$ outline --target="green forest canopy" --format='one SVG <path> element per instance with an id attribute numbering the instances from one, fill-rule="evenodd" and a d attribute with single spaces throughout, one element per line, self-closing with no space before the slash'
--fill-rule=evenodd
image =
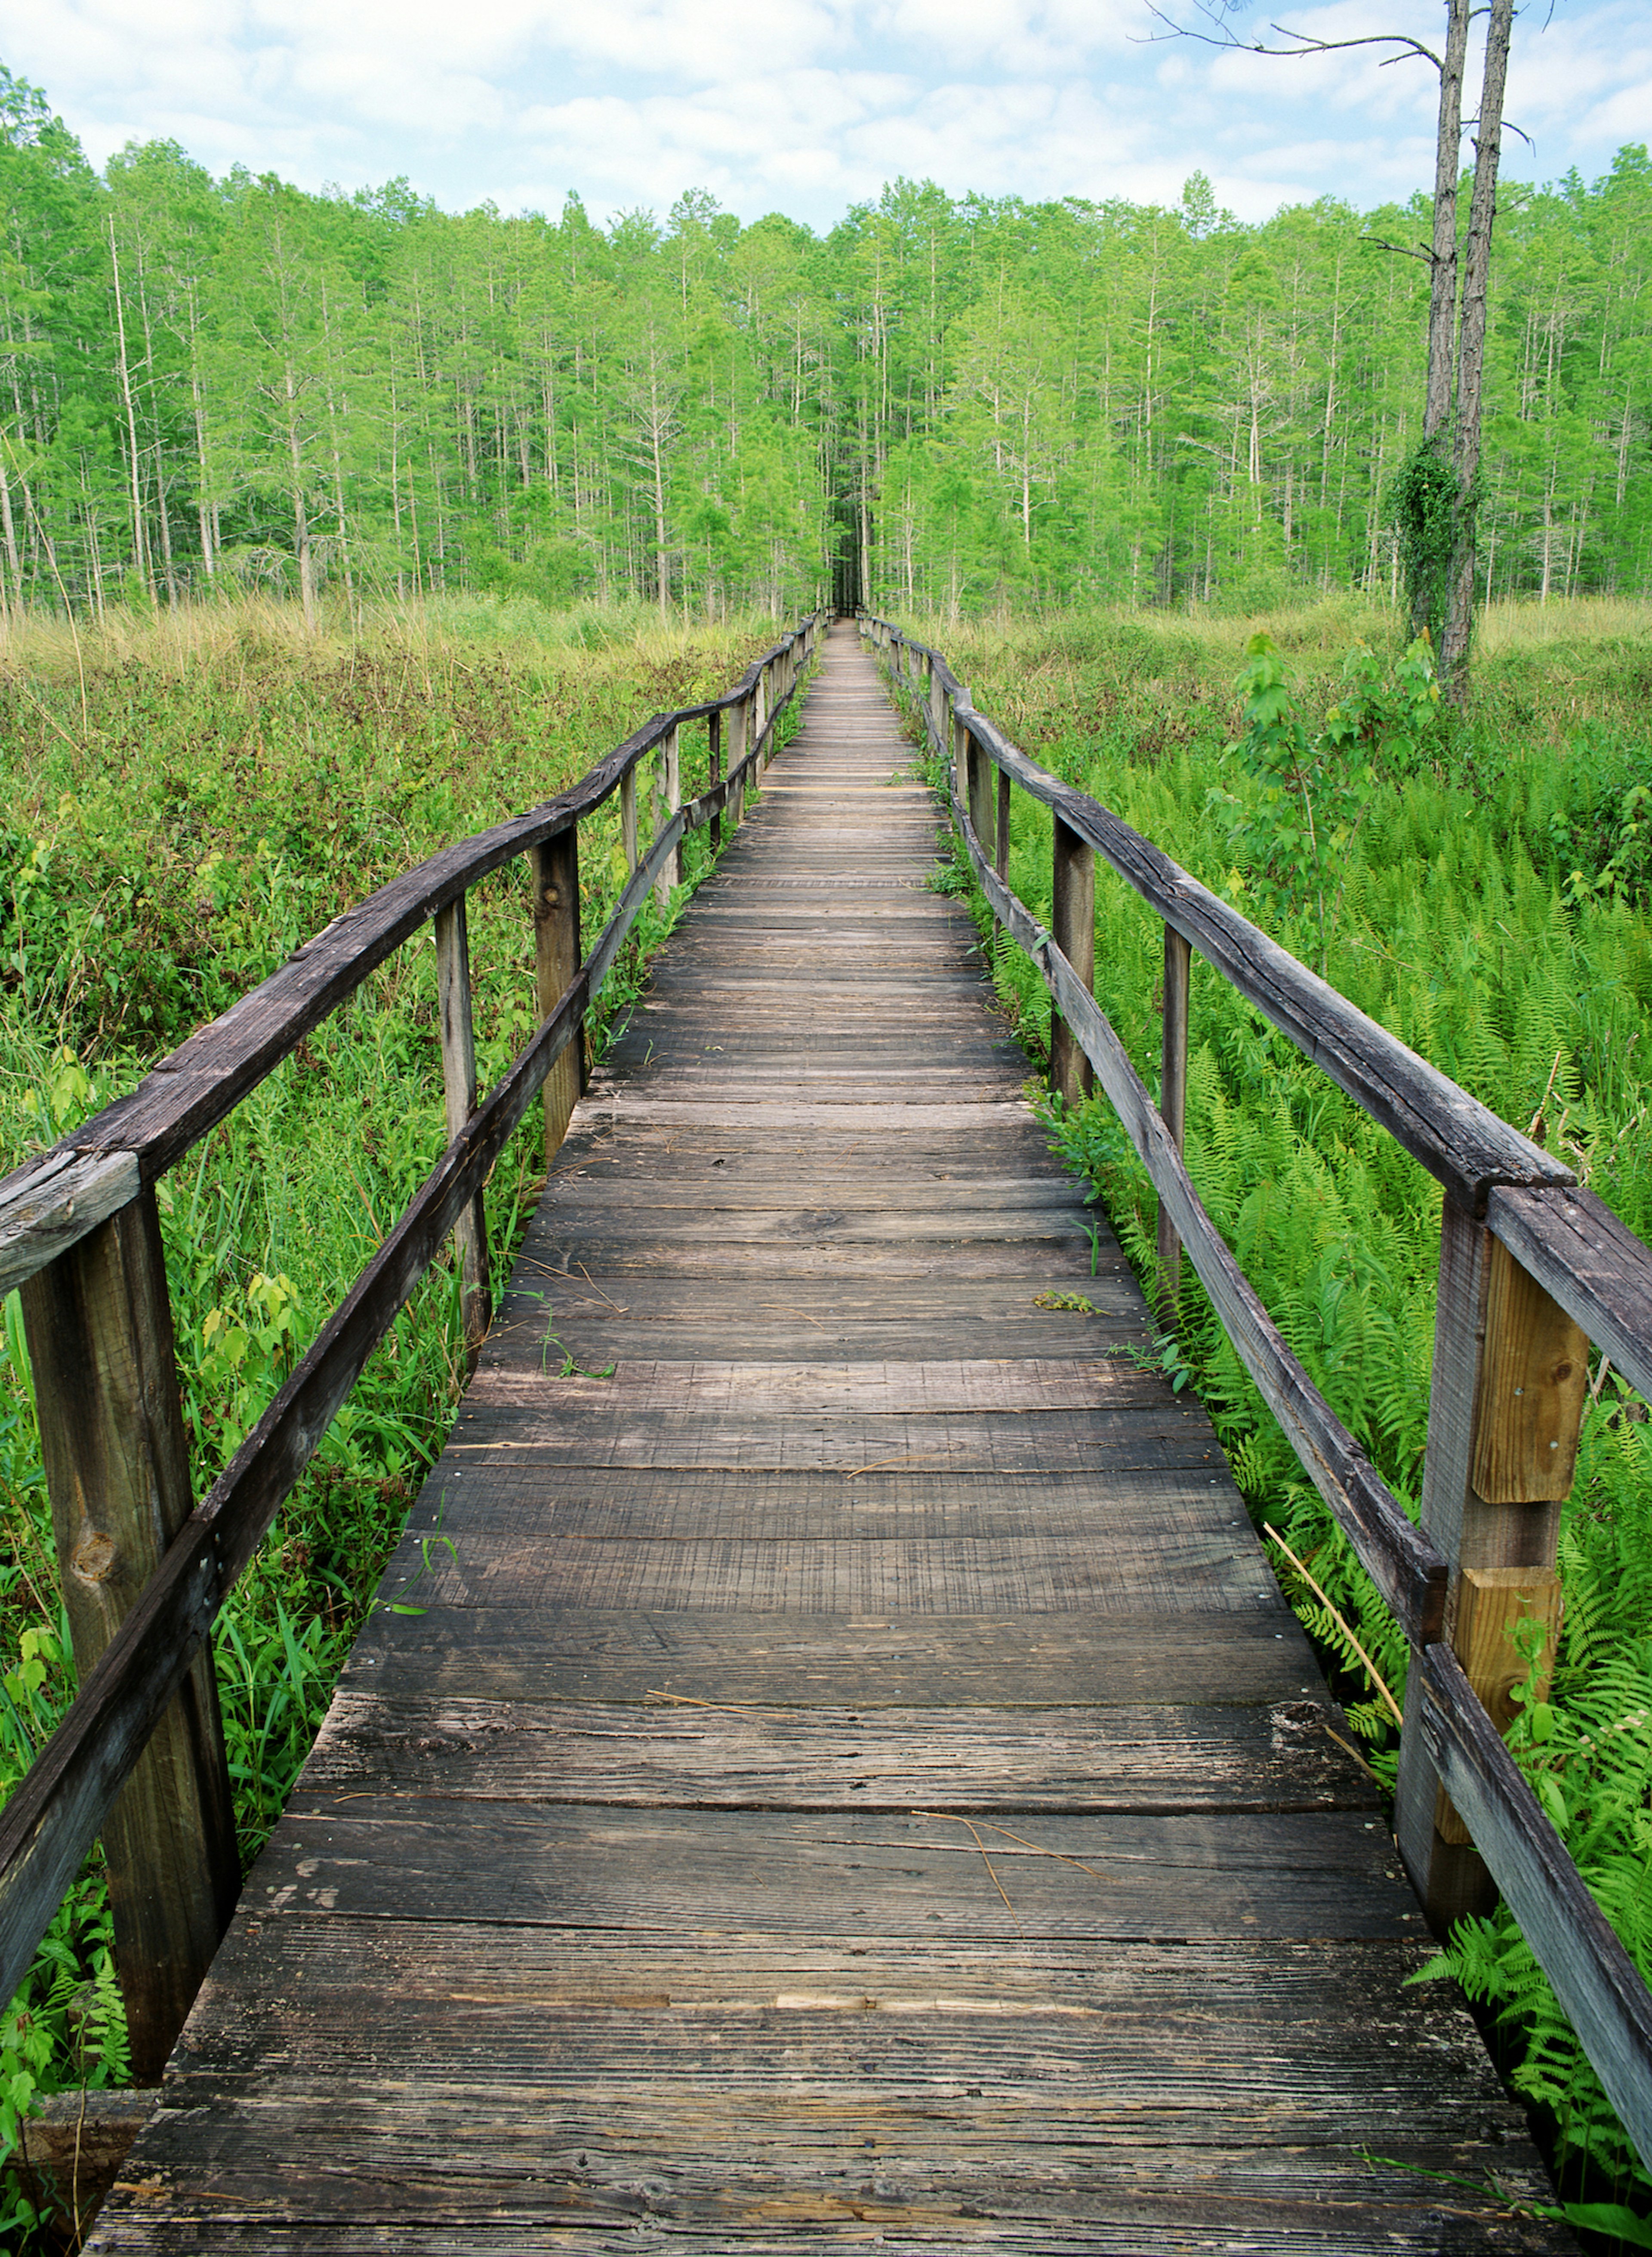
<path id="1" fill-rule="evenodd" d="M 1177 208 L 964 197 L 900 180 L 822 237 L 778 215 L 745 227 L 702 194 L 597 228 L 573 196 L 559 217 L 443 213 L 397 181 L 376 192 L 312 194 L 238 170 L 217 182 L 170 141 L 129 146 L 99 176 L 39 92 L 0 70 L 0 578 L 5 605 L 169 599 L 215 586 L 359 597 L 474 586 L 565 603 L 588 594 L 718 613 L 745 603 L 793 607 L 831 586 L 837 598 L 942 612 L 1097 602 L 1271 604 L 1297 591 L 1395 584 L 1387 488 L 1421 431 L 1428 267 L 1382 246 L 1427 242 L 1428 199 L 1362 215 L 1329 198 L 1250 226 L 1220 212 L 1199 174 Z M 1490 595 L 1646 591 L 1652 561 L 1652 161 L 1631 145 L 1602 181 L 1500 190 L 1488 377 L 1479 574 Z"/>

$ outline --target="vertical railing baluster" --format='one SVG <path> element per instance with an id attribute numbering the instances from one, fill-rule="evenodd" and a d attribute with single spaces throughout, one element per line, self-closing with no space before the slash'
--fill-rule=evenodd
<path id="1" fill-rule="evenodd" d="M 1186 939 L 1168 923 L 1164 928 L 1161 1051 L 1160 1109 L 1179 1152 L 1184 1150 L 1187 1085 L 1191 947 Z M 1175 1326 L 1179 1296 L 1182 1246 L 1162 1198 L 1157 1202 L 1156 1250 L 1158 1267 L 1157 1307 L 1161 1321 L 1168 1329 Z"/>
<path id="2" fill-rule="evenodd" d="M 460 1133 L 477 1109 L 477 1086 L 468 938 L 467 897 L 462 892 L 436 912 L 434 929 L 437 956 L 438 1008 L 447 1130 L 449 1141 Z M 492 1319 L 491 1271 L 484 1195 L 479 1190 L 455 1225 L 454 1235 L 461 1266 L 463 1325 L 467 1353 L 474 1362 Z"/>
<path id="3" fill-rule="evenodd" d="M 730 710 L 727 765 L 731 776 L 741 768 L 748 751 L 751 706 L 749 698 L 743 698 Z M 738 831 L 745 818 L 745 778 L 741 775 L 731 794 L 728 810 L 731 826 Z"/>
<path id="4" fill-rule="evenodd" d="M 680 732 L 674 725 L 661 740 L 654 775 L 653 796 L 655 836 L 681 806 Z M 681 881 L 681 847 L 674 845 L 665 859 L 653 888 L 655 902 L 662 912 L 668 911 L 673 889 Z"/>
<path id="5" fill-rule="evenodd" d="M 995 831 L 994 870 L 1000 881 L 1007 884 L 1010 832 L 1010 802 L 1011 781 L 1007 772 L 1000 768 L 997 770 L 997 807 Z"/>
<path id="6" fill-rule="evenodd" d="M 638 764 L 634 761 L 626 770 L 621 782 L 620 797 L 622 842 L 628 874 L 634 874 L 638 867 L 639 853 L 638 802 Z"/>
<path id="7" fill-rule="evenodd" d="M 715 789 L 722 778 L 722 745 L 723 711 L 719 709 L 712 711 L 708 718 L 708 789 Z M 709 826 L 710 850 L 714 858 L 721 850 L 723 836 L 723 823 L 721 812 L 712 814 Z"/>
<path id="8" fill-rule="evenodd" d="M 194 1509 L 159 1212 L 152 1187 L 21 1286 L 62 1599 L 82 1684 Z M 102 1825 L 116 1968 L 126 2006 L 132 2077 L 138 2084 L 155 2085 L 231 1916 L 240 1888 L 240 1858 L 210 1644 L 199 1652 Z"/>
<path id="9" fill-rule="evenodd" d="M 540 1018 L 547 1017 L 578 973 L 581 950 L 577 828 L 571 824 L 532 851 L 537 997 Z M 583 1085 L 584 1026 L 582 1015 L 571 1039 L 548 1072 L 543 1089 L 547 1168 L 561 1143 Z"/>
<path id="10" fill-rule="evenodd" d="M 1052 936 L 1086 991 L 1094 994 L 1094 851 L 1057 814 L 1054 817 Z M 1050 1029 L 1050 1086 L 1070 1108 L 1083 1103 L 1093 1086 L 1093 1069 L 1052 1002 Z"/>

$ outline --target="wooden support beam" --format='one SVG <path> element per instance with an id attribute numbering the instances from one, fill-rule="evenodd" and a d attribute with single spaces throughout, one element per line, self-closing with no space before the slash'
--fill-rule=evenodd
<path id="1" fill-rule="evenodd" d="M 1057 814 L 1054 819 L 1052 937 L 1087 994 L 1094 993 L 1094 852 Z M 1057 1010 L 1051 1006 L 1049 1084 L 1070 1107 L 1082 1103 L 1093 1087 L 1093 1068 Z"/>
<path id="2" fill-rule="evenodd" d="M 577 831 L 572 827 L 532 853 L 538 1009 L 541 1022 L 551 1015 L 561 996 L 579 973 L 581 954 Z M 583 1086 L 583 1017 L 576 1032 L 546 1075 L 543 1089 L 547 1164 L 548 1167 L 567 1131 L 568 1121 Z"/>
<path id="3" fill-rule="evenodd" d="M 1543 1617 L 1556 1560 L 1560 1505 L 1571 1477 L 1586 1379 L 1587 1340 L 1480 1221 L 1448 1197 L 1444 1203 L 1435 1350 L 1422 1508 L 1422 1528 L 1450 1565 L 1445 1628 L 1454 1651 L 1468 1666 L 1467 1639 L 1484 1656 L 1490 1617 L 1478 1596 L 1463 1610 L 1466 1570 L 1520 1571 L 1500 1588 L 1525 1595 L 1528 1610 Z M 1495 1889 L 1484 1862 L 1467 1842 L 1441 1830 L 1438 1778 L 1427 1744 L 1420 1696 L 1408 1702 L 1395 1805 L 1395 1829 L 1402 1857 L 1430 1922 L 1439 1931 L 1495 1902 Z"/>
<path id="4" fill-rule="evenodd" d="M 633 765 L 626 770 L 620 787 L 620 805 L 622 839 L 628 874 L 634 874 L 638 865 L 639 847 L 637 789 L 637 767 Z"/>
<path id="5" fill-rule="evenodd" d="M 746 757 L 752 707 L 750 699 L 743 699 L 729 709 L 728 772 L 732 775 Z M 738 830 L 744 818 L 745 785 L 743 778 L 734 788 L 729 804 L 728 811 L 731 828 Z"/>
<path id="6" fill-rule="evenodd" d="M 1167 923 L 1164 930 L 1161 1092 L 1160 1109 L 1178 1152 L 1184 1152 L 1191 950 L 1187 940 Z M 1159 1269 L 1157 1306 L 1161 1322 L 1168 1329 L 1175 1326 L 1179 1293 L 1182 1246 L 1163 1199 L 1159 1199 L 1156 1227 L 1156 1252 Z"/>
<path id="7" fill-rule="evenodd" d="M 150 1188 L 21 1288 L 63 1596 L 81 1682 L 84 1683 L 193 1509 L 159 1220 Z M 127 2011 L 133 2076 L 143 2084 L 156 2083 L 233 1912 L 241 1880 L 235 1825 L 211 1650 L 202 1647 L 102 1824 L 118 1971 Z"/>
<path id="8" fill-rule="evenodd" d="M 459 1133 L 477 1109 L 477 1086 L 468 941 L 467 897 L 462 894 L 437 912 L 434 923 L 437 959 L 439 1015 L 447 1131 L 449 1141 Z M 484 1196 L 479 1190 L 456 1224 L 454 1235 L 461 1265 L 463 1322 L 467 1353 L 472 1366 L 491 1324 L 492 1312 L 490 1261 Z"/>
<path id="9" fill-rule="evenodd" d="M 658 753 L 653 794 L 653 828 L 656 833 L 681 806 L 680 730 L 674 726 L 662 740 Z M 668 911 L 672 891 L 681 881 L 680 849 L 674 845 L 665 859 L 654 888 L 655 902 L 662 912 Z"/>

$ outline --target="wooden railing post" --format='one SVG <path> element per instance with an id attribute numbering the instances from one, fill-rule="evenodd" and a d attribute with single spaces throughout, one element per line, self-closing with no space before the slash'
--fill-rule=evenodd
<path id="1" fill-rule="evenodd" d="M 1587 1379 L 1588 1341 L 1581 1331 L 1480 1222 L 1448 1196 L 1444 1203 L 1436 1335 L 1422 1506 L 1422 1528 L 1451 1567 L 1445 1620 L 1453 1648 L 1493 1721 L 1508 1722 L 1508 1689 L 1527 1673 L 1512 1634 L 1525 1618 L 1544 1624 L 1550 1653 L 1558 1626 L 1558 1584 L 1555 1571 L 1560 1508 L 1571 1486 Z M 1421 1693 L 1408 1699 L 1395 1805 L 1395 1830 L 1401 1855 L 1431 1924 L 1441 1933 L 1457 1919 L 1486 1909 L 1496 1894 L 1488 1873 L 1439 1787 L 1423 1742 Z"/>
<path id="2" fill-rule="evenodd" d="M 623 776 L 620 788 L 620 808 L 623 848 L 629 874 L 634 874 L 639 863 L 639 849 L 637 789 L 637 765 L 634 761 Z"/>
<path id="3" fill-rule="evenodd" d="M 1054 820 L 1052 937 L 1087 991 L 1094 991 L 1094 851 L 1056 814 Z M 1051 1005 L 1049 1086 L 1070 1107 L 1081 1104 L 1093 1088 L 1093 1071 L 1083 1050 Z"/>
<path id="4" fill-rule="evenodd" d="M 194 1509 L 164 1256 L 154 1192 L 150 1188 L 21 1287 L 64 1603 L 82 1683 Z M 241 1882 L 235 1822 L 210 1646 L 203 1645 L 102 1825 L 117 1969 L 126 2006 L 134 2081 L 154 2085 L 233 1913 Z"/>
<path id="5" fill-rule="evenodd" d="M 708 716 L 708 789 L 714 789 L 722 779 L 722 739 L 723 711 L 717 708 Z M 711 854 L 715 857 L 721 850 L 723 833 L 723 819 L 720 812 L 712 814 L 709 827 Z"/>
<path id="6" fill-rule="evenodd" d="M 1188 941 L 1168 923 L 1164 927 L 1163 1000 L 1160 1110 L 1179 1151 L 1184 1151 L 1191 949 Z M 1157 1212 L 1158 1313 L 1166 1328 L 1175 1325 L 1180 1284 L 1181 1242 L 1161 1199 Z"/>
<path id="7" fill-rule="evenodd" d="M 576 825 L 572 824 L 532 851 L 538 1009 L 542 1019 L 549 1015 L 578 973 L 581 958 L 579 884 Z M 584 1032 L 582 1017 L 575 1035 L 549 1071 L 543 1086 L 547 1167 L 548 1171 L 583 1086 Z"/>
<path id="8" fill-rule="evenodd" d="M 477 1111 L 477 1086 L 468 941 L 467 896 L 462 893 L 436 912 L 434 925 L 437 956 L 439 1023 L 444 1085 L 447 1132 L 450 1142 Z M 456 1224 L 454 1235 L 461 1265 L 464 1334 L 468 1355 L 474 1361 L 490 1327 L 492 1312 L 490 1264 L 484 1194 L 478 1192 Z"/>
<path id="9" fill-rule="evenodd" d="M 728 769 L 731 775 L 739 767 L 746 756 L 751 706 L 749 699 L 742 699 L 729 710 Z M 743 822 L 745 787 L 743 776 L 733 790 L 728 810 L 731 826 L 737 830 Z"/>
<path id="10" fill-rule="evenodd" d="M 653 795 L 654 831 L 681 807 L 680 730 L 674 726 L 661 741 Z M 674 845 L 665 859 L 653 888 L 655 902 L 662 912 L 668 910 L 672 891 L 681 880 L 681 845 Z M 663 787 L 664 814 L 661 810 L 661 783 Z"/>
<path id="11" fill-rule="evenodd" d="M 936 745 L 944 746 L 947 739 L 946 725 L 946 691 L 941 667 L 935 659 L 927 660 L 928 704 L 931 724 Z"/>
<path id="12" fill-rule="evenodd" d="M 993 867 L 1000 881 L 1007 883 L 1010 837 L 1010 803 L 1011 782 L 1007 770 L 997 769 L 997 803 Z"/>

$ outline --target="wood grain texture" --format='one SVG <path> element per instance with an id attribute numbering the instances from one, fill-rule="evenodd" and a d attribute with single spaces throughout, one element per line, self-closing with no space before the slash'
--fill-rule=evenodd
<path id="1" fill-rule="evenodd" d="M 61 1148 L 16 1170 L 0 1184 L 0 1295 L 16 1289 L 138 1196 L 142 1178 L 137 1155 L 120 1151 L 83 1155 L 71 1149 Z"/>
<path id="2" fill-rule="evenodd" d="M 163 2113 L 136 2148 L 91 2246 L 109 2250 L 823 2251 L 851 2248 L 1166 2251 L 1246 2240 L 1286 2253 L 1513 2248 L 1507 2209 L 1415 2176 L 1373 2169 L 1357 2149 L 1538 2195 L 1542 2176 L 1459 2005 L 1403 1985 L 1423 1937 L 1370 1779 L 1260 1553 L 1205 1415 L 1151 1369 L 1147 1310 L 1113 1239 L 1053 1163 L 981 984 L 970 920 L 920 889 L 935 847 L 934 812 L 880 783 L 911 755 L 846 629 L 703 896 L 683 915 L 650 995 L 573 1118 L 459 1420 L 413 1511 L 322 1733 L 174 2058 Z M 769 752 L 780 669 L 729 727 L 729 759 Z M 1521 2225 L 1524 2246 L 1562 2249 L 1564 2237 Z"/>
<path id="3" fill-rule="evenodd" d="M 63 1603 L 80 1680 L 90 1678 L 191 1512 L 191 1492 L 163 1246 L 154 1193 L 147 1190 L 24 1285 L 24 1305 Z M 228 1922 L 239 1889 L 240 1865 L 217 1689 L 210 1653 L 197 1653 L 102 1826 L 116 1955 L 136 2079 L 154 2085 Z"/>
<path id="4" fill-rule="evenodd" d="M 1591 1192 L 1578 1185 L 1548 1190 L 1500 1188 L 1490 1194 L 1487 1224 L 1525 1267 L 1611 1357 L 1615 1367 L 1642 1396 L 1652 1399 L 1652 1252 Z"/>

